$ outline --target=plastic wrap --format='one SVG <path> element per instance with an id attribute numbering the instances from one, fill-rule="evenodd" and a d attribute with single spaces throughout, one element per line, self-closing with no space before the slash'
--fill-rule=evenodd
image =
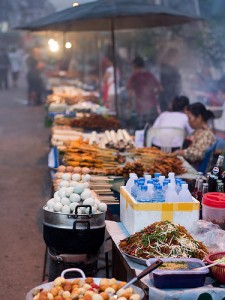
<path id="1" fill-rule="evenodd" d="M 208 222 L 203 220 L 199 220 L 199 221 L 193 223 L 192 227 L 190 229 L 190 233 L 195 239 L 204 243 L 207 248 L 209 252 L 213 252 L 224 251 L 225 247 L 225 231 L 221 229 L 219 225 Z"/>

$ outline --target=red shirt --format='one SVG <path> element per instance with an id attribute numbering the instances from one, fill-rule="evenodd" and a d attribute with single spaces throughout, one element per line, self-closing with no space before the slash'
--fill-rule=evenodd
<path id="1" fill-rule="evenodd" d="M 128 91 L 132 91 L 134 93 L 136 100 L 136 105 L 138 113 L 141 114 L 154 107 L 155 108 L 158 103 L 157 99 L 158 95 L 161 90 L 161 86 L 160 82 L 149 72 L 140 70 L 142 71 L 137 71 L 132 75 L 128 81 L 127 86 Z"/>

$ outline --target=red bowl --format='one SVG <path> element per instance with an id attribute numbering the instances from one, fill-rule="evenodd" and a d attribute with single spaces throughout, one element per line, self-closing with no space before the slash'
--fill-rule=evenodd
<path id="1" fill-rule="evenodd" d="M 215 279 L 221 283 L 225 284 L 225 265 L 219 264 L 218 265 L 210 267 L 212 275 Z M 225 252 L 215 252 L 217 253 L 212 253 L 206 256 L 205 259 L 209 264 L 215 263 L 213 262 L 216 260 L 225 257 Z"/>

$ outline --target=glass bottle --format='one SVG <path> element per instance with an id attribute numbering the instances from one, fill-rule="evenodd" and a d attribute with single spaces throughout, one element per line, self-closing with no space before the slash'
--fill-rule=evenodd
<path id="1" fill-rule="evenodd" d="M 198 181 L 197 197 L 198 198 L 195 198 L 201 202 L 202 200 L 203 185 L 203 180 L 201 177 Z"/>
<path id="2" fill-rule="evenodd" d="M 208 182 L 209 186 L 209 192 L 214 192 L 216 191 L 217 183 L 216 181 L 219 179 L 222 179 L 222 168 L 224 157 L 225 156 L 219 155 L 215 166 L 213 168 L 209 176 Z"/>
<path id="3" fill-rule="evenodd" d="M 192 196 L 193 194 L 193 197 L 197 199 L 198 195 L 197 196 L 198 189 L 198 185 L 199 179 L 201 179 L 203 175 L 203 173 L 202 172 L 198 172 L 197 175 L 196 179 L 195 184 L 194 190 Z"/>
<path id="4" fill-rule="evenodd" d="M 203 183 L 202 194 L 202 196 L 207 193 L 208 193 L 208 183 Z"/>
<path id="5" fill-rule="evenodd" d="M 215 191 L 222 193 L 224 193 L 224 184 L 222 183 L 218 183 L 217 186 L 217 190 Z"/>

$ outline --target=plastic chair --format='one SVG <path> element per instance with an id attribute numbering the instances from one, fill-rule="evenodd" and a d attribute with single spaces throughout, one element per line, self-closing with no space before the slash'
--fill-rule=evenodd
<path id="1" fill-rule="evenodd" d="M 154 137 L 157 137 L 160 141 L 161 150 L 165 152 L 171 152 L 173 145 L 174 141 L 176 141 L 176 145 L 178 142 L 178 147 L 182 147 L 185 136 L 185 131 L 179 128 L 173 127 L 166 127 L 154 128 L 152 127 L 148 129 L 146 136 L 146 144 L 147 148 L 152 146 L 152 141 Z"/>
<path id="2" fill-rule="evenodd" d="M 214 143 L 214 144 L 207 149 L 203 160 L 202 161 L 199 168 L 199 171 L 203 173 L 204 174 L 206 173 L 208 166 L 209 163 L 212 155 L 214 152 L 216 148 L 217 142 Z"/>

